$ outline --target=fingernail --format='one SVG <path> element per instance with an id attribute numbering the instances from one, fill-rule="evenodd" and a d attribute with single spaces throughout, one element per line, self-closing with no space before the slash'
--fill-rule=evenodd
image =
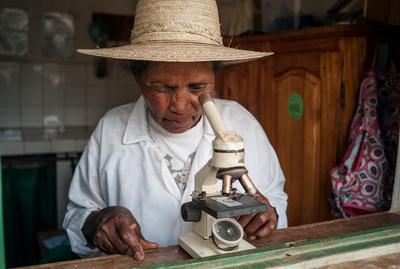
<path id="1" fill-rule="evenodd" d="M 134 257 L 135 257 L 136 260 L 141 261 L 143 258 L 143 254 L 139 253 L 141 252 L 136 252 Z"/>
<path id="2" fill-rule="evenodd" d="M 250 236 L 250 238 L 249 238 L 251 241 L 256 239 L 256 237 L 254 236 Z"/>

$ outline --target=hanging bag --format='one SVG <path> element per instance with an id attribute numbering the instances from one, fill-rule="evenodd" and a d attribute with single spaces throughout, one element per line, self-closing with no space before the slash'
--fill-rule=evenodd
<path id="1" fill-rule="evenodd" d="M 364 74 L 361 85 L 357 110 L 350 129 L 349 140 L 349 147 L 341 163 L 330 172 L 333 190 L 330 200 L 332 211 L 334 218 L 341 218 L 388 210 L 390 206 L 394 179 L 400 120 L 400 75 L 396 73 L 395 65 L 391 61 L 390 72 L 376 70 L 375 65 L 378 48 L 377 46 L 371 69 Z"/>

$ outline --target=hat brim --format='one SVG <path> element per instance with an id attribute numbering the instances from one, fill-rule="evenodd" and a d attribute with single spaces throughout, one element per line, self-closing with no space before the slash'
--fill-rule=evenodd
<path id="1" fill-rule="evenodd" d="M 201 44 L 197 43 L 167 42 L 147 42 L 145 43 L 135 43 L 119 47 L 92 49 L 82 49 L 76 50 L 80 53 L 95 56 L 117 59 L 132 60 L 157 61 L 164 62 L 194 62 L 215 61 L 219 61 L 226 65 L 246 62 L 254 60 L 274 54 L 271 52 L 262 52 L 238 49 L 226 47 L 221 45 Z"/>

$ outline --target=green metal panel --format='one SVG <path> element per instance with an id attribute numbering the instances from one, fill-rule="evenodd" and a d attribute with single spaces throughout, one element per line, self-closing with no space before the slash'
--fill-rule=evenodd
<path id="1" fill-rule="evenodd" d="M 0 169 L 0 269 L 6 268 L 5 253 L 4 235 L 3 218 L 3 206 L 2 183 L 2 179 L 1 174 L 2 176 L 2 169 Z M 0 157 L 0 164 L 1 162 L 1 155 Z"/>
<path id="2" fill-rule="evenodd" d="M 400 252 L 400 225 L 385 227 L 370 230 L 338 235 L 330 237 L 299 241 L 278 245 L 271 246 L 240 252 L 229 254 L 189 260 L 141 267 L 142 268 L 244 268 L 271 268 L 275 267 L 302 268 L 310 268 L 323 266 L 368 258 L 373 256 L 389 254 Z"/>

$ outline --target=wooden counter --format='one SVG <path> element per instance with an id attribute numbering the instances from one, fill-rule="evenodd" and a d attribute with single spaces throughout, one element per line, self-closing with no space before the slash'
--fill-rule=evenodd
<path id="1" fill-rule="evenodd" d="M 193 259 L 182 249 L 178 246 L 173 246 L 147 251 L 144 261 L 140 262 L 135 261 L 131 255 L 113 255 L 96 258 L 55 263 L 33 266 L 26 268 L 117 268 L 148 267 L 157 268 L 161 267 L 160 263 L 171 263 L 162 265 L 163 268 L 179 268 L 192 267 L 215 268 L 229 265 L 232 269 L 232 264 L 239 267 L 241 263 L 255 262 L 259 265 L 274 267 L 279 259 L 279 266 L 291 266 L 309 263 L 316 259 L 320 266 L 326 266 L 344 261 L 341 265 L 349 264 L 349 266 L 373 264 L 400 264 L 400 215 L 392 212 L 385 212 L 345 219 L 335 220 L 293 227 L 274 231 L 271 235 L 266 238 L 251 242 L 257 249 L 249 251 L 216 256 L 202 259 Z M 353 257 L 341 260 L 333 257 L 337 255 L 337 245 L 341 242 L 344 254 L 355 253 Z M 366 238 L 373 238 L 376 234 L 379 238 L 373 242 L 361 242 Z M 314 254 L 307 253 L 307 249 L 322 256 L 317 258 Z M 363 253 L 369 257 L 356 256 Z M 264 260 L 265 256 L 275 260 Z M 388 242 L 388 238 L 394 239 L 392 243 Z M 350 260 L 360 260 L 355 263 Z M 385 233 L 386 238 L 380 236 Z M 345 246 L 349 248 L 344 250 Z"/>

